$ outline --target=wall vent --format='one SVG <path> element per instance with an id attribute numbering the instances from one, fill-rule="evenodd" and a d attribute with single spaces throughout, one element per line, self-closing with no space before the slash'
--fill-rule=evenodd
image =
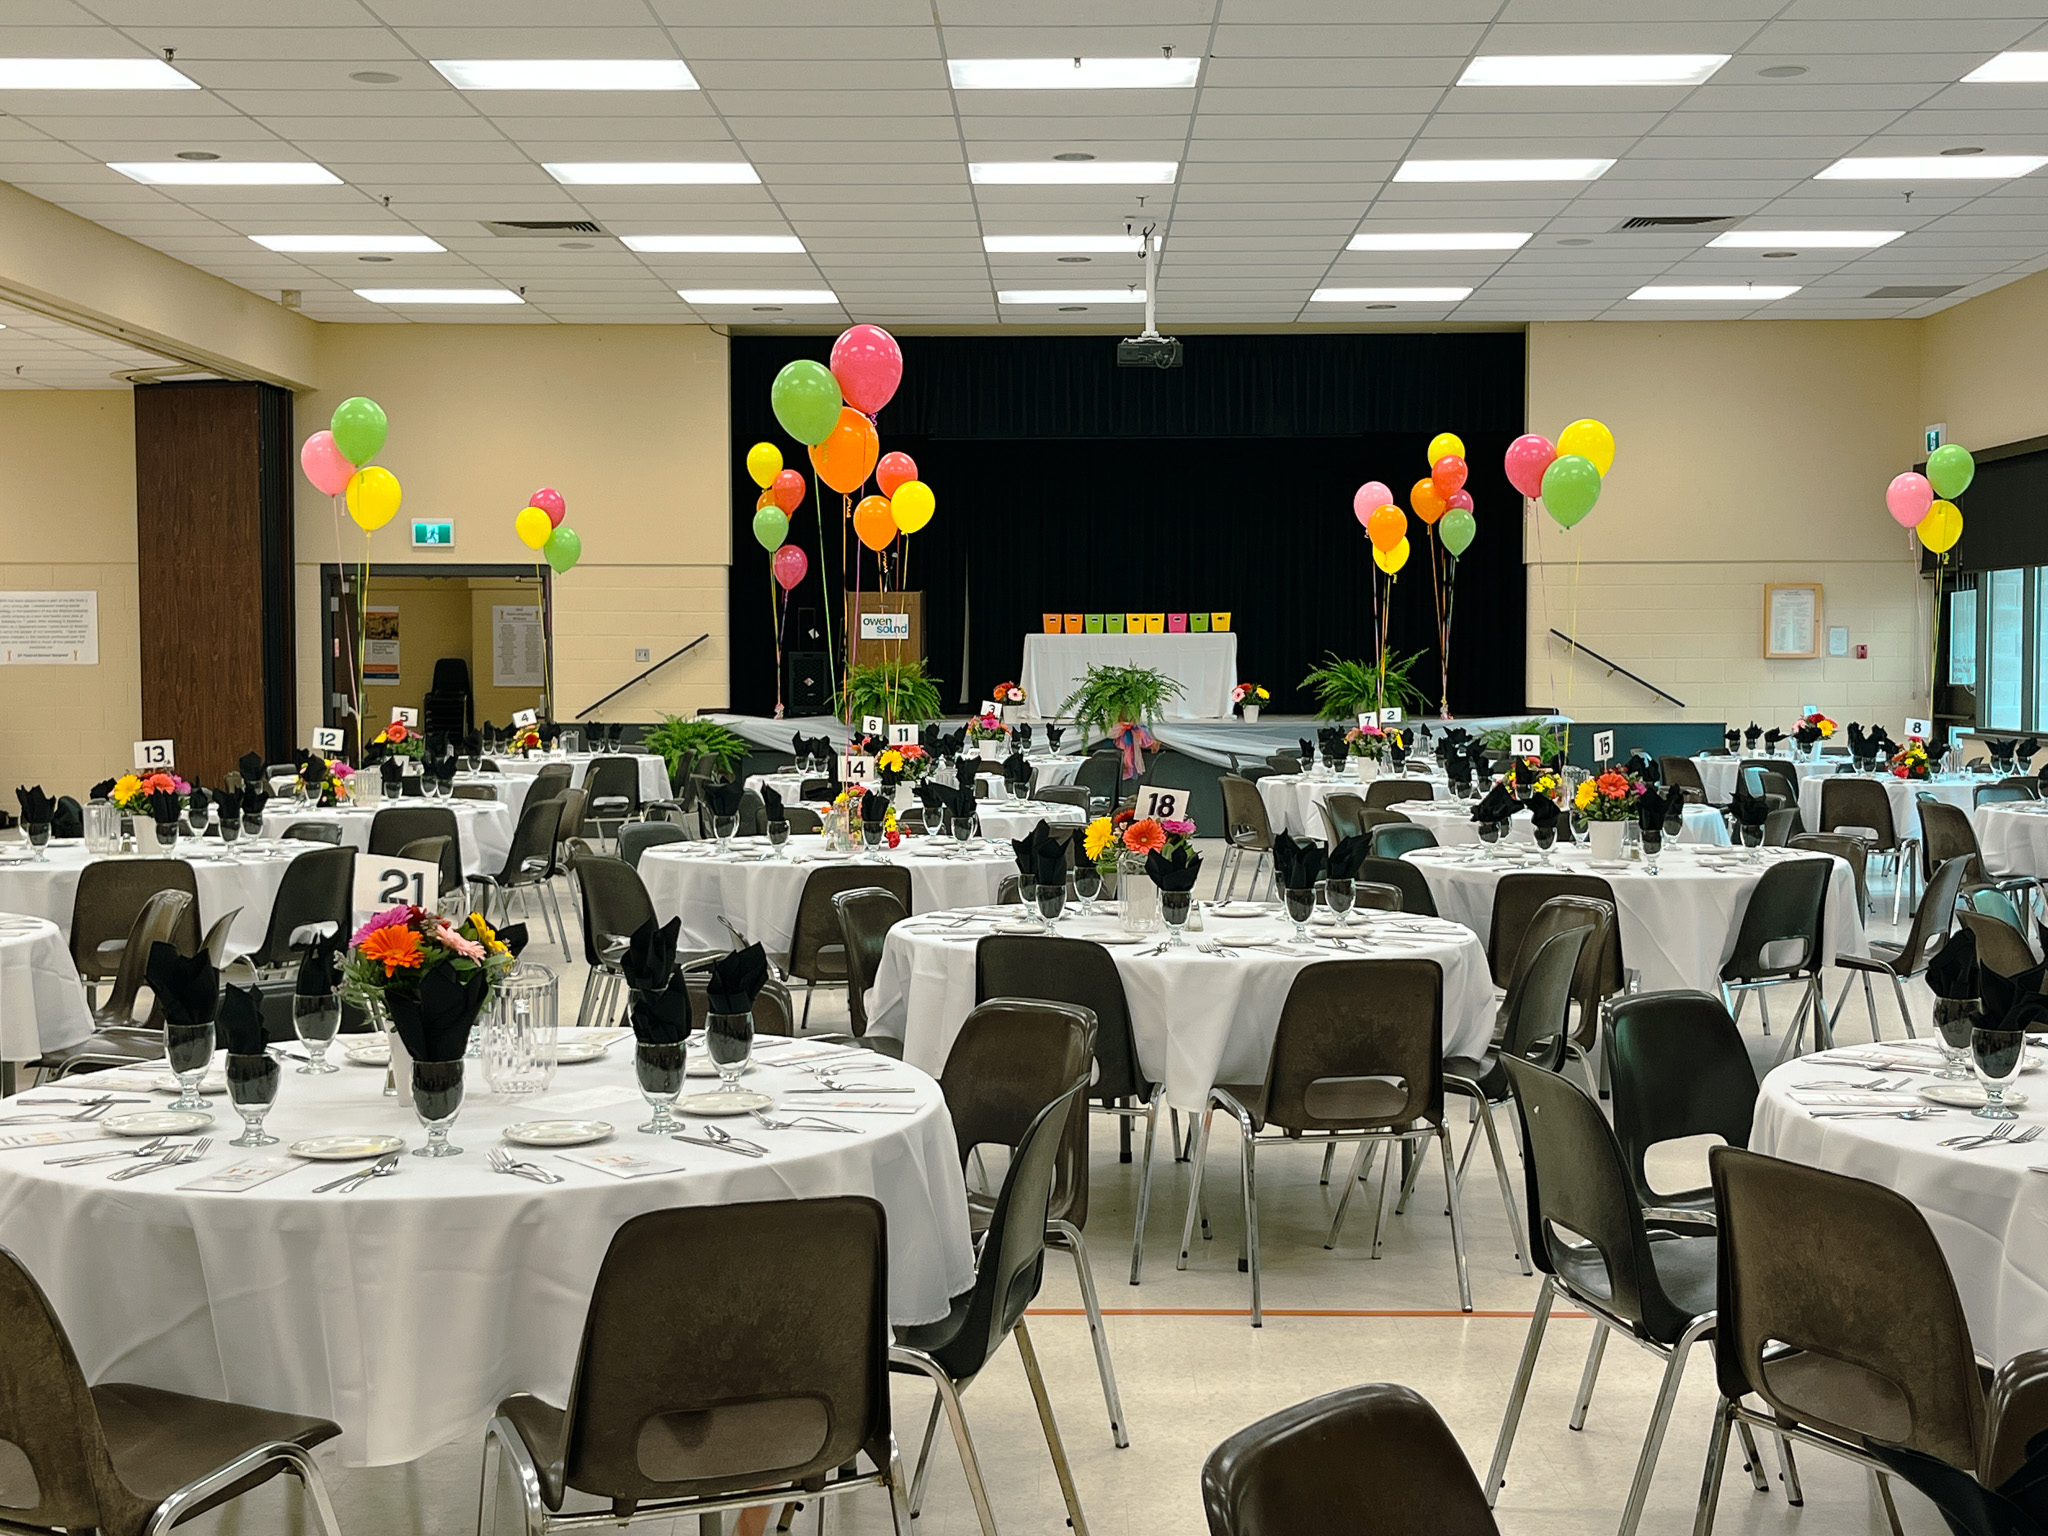
<path id="1" fill-rule="evenodd" d="M 1895 285 L 1878 288 L 1864 296 L 1873 299 L 1930 299 L 1944 297 L 1958 291 L 1962 285 Z"/>
<path id="2" fill-rule="evenodd" d="M 1714 229 L 1732 227 L 1740 222 L 1740 216 L 1651 215 L 1631 217 L 1614 226 L 1613 232 L 1621 233 L 1671 229 Z"/>
<path id="3" fill-rule="evenodd" d="M 496 236 L 512 238 L 553 238 L 565 235 L 605 235 L 609 233 L 597 222 L 585 219 L 566 219 L 562 220 L 486 220 L 480 222 L 486 230 Z"/>

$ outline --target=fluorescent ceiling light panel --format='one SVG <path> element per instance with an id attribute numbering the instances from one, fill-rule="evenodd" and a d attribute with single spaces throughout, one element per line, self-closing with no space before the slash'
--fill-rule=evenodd
<path id="1" fill-rule="evenodd" d="M 965 59 L 948 61 L 952 85 L 957 89 L 1108 89 L 1187 88 L 1197 84 L 1201 58 L 1065 58 Z"/>
<path id="2" fill-rule="evenodd" d="M 1639 86 L 1692 85 L 1705 81 L 1728 62 L 1730 56 L 1718 54 L 1503 56 L 1473 58 L 1457 83 L 1461 86 Z"/>
<path id="3" fill-rule="evenodd" d="M 997 295 L 999 303 L 1009 305 L 1052 304 L 1075 305 L 1129 303 L 1143 304 L 1145 296 L 1142 290 L 1122 289 L 1078 289 L 1074 290 L 1000 290 Z"/>
<path id="4" fill-rule="evenodd" d="M 1527 232 L 1439 232 L 1435 233 L 1361 233 L 1354 236 L 1346 248 L 1352 251 L 1381 252 L 1435 252 L 1517 250 L 1533 236 Z"/>
<path id="5" fill-rule="evenodd" d="M 1173 183 L 1177 172 L 1177 162 L 1129 161 L 1059 162 L 1055 161 L 970 162 L 970 181 L 979 184 L 1047 185 L 1052 184 L 1110 184 L 1145 185 Z"/>
<path id="6" fill-rule="evenodd" d="M 1771 231 L 1767 230 L 1743 229 L 1722 233 L 1708 243 L 1713 248 L 1758 249 L 1874 249 L 1903 236 L 1904 231 L 1804 230 Z"/>
<path id="7" fill-rule="evenodd" d="M 358 297 L 376 303 L 393 306 L 460 304 L 506 304 L 519 305 L 525 302 L 517 293 L 505 288 L 360 288 L 354 290 Z"/>
<path id="8" fill-rule="evenodd" d="M 2048 82 L 2048 51 L 2015 51 L 2003 52 L 1964 76 L 1961 83 L 2033 83 Z"/>
<path id="9" fill-rule="evenodd" d="M 1629 296 L 1631 300 L 1644 301 L 1696 302 L 1764 302 L 1786 298 L 1800 291 L 1799 285 L 1665 285 L 1641 287 Z"/>
<path id="10" fill-rule="evenodd" d="M 988 235 L 983 237 L 985 252 L 993 254 L 1048 254 L 1071 253 L 1142 254 L 1144 238 L 1140 235 L 1091 235 Z M 1161 239 L 1154 235 L 1154 248 L 1159 249 Z"/>
<path id="11" fill-rule="evenodd" d="M 199 89 L 198 84 L 159 59 L 67 58 L 0 58 L 0 90 L 178 90 Z"/>
<path id="12" fill-rule="evenodd" d="M 1469 287 L 1360 287 L 1339 286 L 1318 288 L 1311 296 L 1311 302 L 1429 303 L 1440 304 L 1457 303 L 1468 297 L 1473 290 Z"/>
<path id="13" fill-rule="evenodd" d="M 1859 157 L 1843 158 L 1816 174 L 1816 180 L 1885 180 L 1918 181 L 1942 179 L 1963 180 L 1995 180 L 2023 176 L 2048 163 L 2048 156 L 2007 155 L 1955 156 L 1930 155 L 1926 156 Z"/>
<path id="14" fill-rule="evenodd" d="M 621 241 L 628 249 L 642 253 L 758 254 L 803 254 L 805 249 L 799 237 L 786 235 L 665 234 L 621 236 Z"/>
<path id="15" fill-rule="evenodd" d="M 143 185 L 229 186 L 302 185 L 338 185 L 342 180 L 324 167 L 312 162 L 192 162 L 175 160 L 168 162 L 110 162 L 107 167 Z"/>
<path id="16" fill-rule="evenodd" d="M 836 294 L 829 289 L 678 289 L 678 296 L 694 306 L 703 307 L 769 305 L 832 305 L 838 303 Z"/>
<path id="17" fill-rule="evenodd" d="M 281 253 L 336 253 L 340 254 L 395 253 L 419 254 L 444 252 L 445 247 L 429 237 L 421 235 L 384 234 L 344 235 L 252 235 L 247 238 L 269 250 Z"/>
<path id="18" fill-rule="evenodd" d="M 465 90 L 683 91 L 698 89 L 698 83 L 682 60 L 505 59 L 501 60 L 435 60 L 431 66 L 457 88 Z"/>
<path id="19" fill-rule="evenodd" d="M 1399 167 L 1393 179 L 1398 182 L 1469 183 L 1500 182 L 1583 182 L 1597 179 L 1616 162 L 1612 159 L 1587 158 L 1583 159 L 1504 159 L 1408 160 Z"/>
<path id="20" fill-rule="evenodd" d="M 692 162 L 632 161 L 606 162 L 545 163 L 543 169 L 564 185 L 651 185 L 758 184 L 761 178 L 750 164 L 743 162 Z"/>

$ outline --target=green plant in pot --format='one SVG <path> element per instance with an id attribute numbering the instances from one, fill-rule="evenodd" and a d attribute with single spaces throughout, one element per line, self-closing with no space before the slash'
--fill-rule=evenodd
<path id="1" fill-rule="evenodd" d="M 1082 729 L 1084 747 L 1091 734 L 1110 736 L 1123 724 L 1143 725 L 1160 721 L 1165 704 L 1182 693 L 1181 684 L 1156 669 L 1135 667 L 1089 666 L 1081 685 L 1060 705 L 1060 715 L 1072 718 Z"/>
<path id="2" fill-rule="evenodd" d="M 922 661 L 886 660 L 853 664 L 847 668 L 842 686 L 835 697 L 835 709 L 839 719 L 852 725 L 867 716 L 879 716 L 887 723 L 920 724 L 943 717 L 943 708 L 936 680 L 927 675 Z"/>
<path id="3" fill-rule="evenodd" d="M 1479 736 L 1480 743 L 1491 751 L 1505 753 L 1511 749 L 1513 735 L 1534 735 L 1541 739 L 1539 756 L 1547 763 L 1567 748 L 1561 732 L 1546 726 L 1540 719 L 1532 718 L 1505 726 L 1483 731 Z"/>
<path id="4" fill-rule="evenodd" d="M 670 714 L 663 717 L 659 725 L 645 734 L 643 744 L 646 750 L 657 752 L 664 758 L 671 783 L 682 768 L 692 765 L 705 753 L 711 753 L 727 775 L 735 774 L 750 750 L 747 742 L 730 729 L 718 723 Z"/>
<path id="5" fill-rule="evenodd" d="M 1316 694 L 1318 719 L 1355 721 L 1361 715 L 1394 706 L 1410 713 L 1427 709 L 1429 702 L 1410 676 L 1423 655 L 1418 651 L 1405 656 L 1389 651 L 1384 666 L 1372 661 L 1345 660 L 1331 653 L 1299 683 L 1300 687 Z"/>

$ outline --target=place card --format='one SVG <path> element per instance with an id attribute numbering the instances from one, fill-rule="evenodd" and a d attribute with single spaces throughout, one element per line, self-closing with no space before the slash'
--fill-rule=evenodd
<path id="1" fill-rule="evenodd" d="M 0 1150 L 54 1146 L 75 1142 L 100 1139 L 103 1133 L 95 1123 L 82 1123 L 71 1125 L 59 1125 L 36 1130 L 0 1131 Z"/>
<path id="2" fill-rule="evenodd" d="M 625 1151 L 563 1151 L 556 1154 L 561 1160 L 621 1179 L 629 1179 L 683 1171 L 684 1164 L 661 1161 Z"/>
<path id="3" fill-rule="evenodd" d="M 227 1192 L 240 1192 L 265 1183 L 303 1165 L 300 1160 L 283 1156 L 267 1155 L 243 1159 L 191 1182 L 178 1186 L 181 1190 Z"/>

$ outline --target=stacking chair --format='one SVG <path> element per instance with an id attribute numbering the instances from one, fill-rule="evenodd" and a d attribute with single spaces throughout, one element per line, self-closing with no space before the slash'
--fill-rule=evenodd
<path id="1" fill-rule="evenodd" d="M 45 1053 L 31 1065 L 54 1080 L 72 1073 L 162 1059 L 165 1046 L 160 1028 L 135 1026 L 136 1001 L 145 982 L 148 953 L 156 942 L 175 942 L 182 952 L 197 944 L 193 897 L 181 890 L 163 889 L 148 895 L 130 925 L 107 999 L 91 1009 L 95 1030 L 85 1040 Z"/>
<path id="2" fill-rule="evenodd" d="M 1826 858 L 1804 858 L 1777 863 L 1767 868 L 1753 889 L 1737 932 L 1733 952 L 1720 973 L 1722 999 L 1739 1023 L 1742 1005 L 1751 991 L 1757 992 L 1765 1030 L 1769 1029 L 1767 991 L 1774 986 L 1793 984 L 1803 988 L 1802 1000 L 1779 1056 L 1781 1061 L 1795 1055 L 1809 1009 L 1814 1010 L 1816 1041 L 1826 1046 L 1830 1041 L 1820 974 L 1830 957 L 1822 949 L 1825 903 L 1833 866 Z M 1790 943 L 1799 946 L 1794 954 L 1785 954 L 1776 947 Z"/>
<path id="3" fill-rule="evenodd" d="M 586 814 L 588 802 L 586 793 L 582 788 L 572 787 L 561 790 L 555 798 L 561 806 L 555 841 L 555 868 L 551 873 L 562 873 L 584 849 L 583 841 L 588 831 Z M 527 805 L 533 804 L 533 797 L 529 795 Z"/>
<path id="4" fill-rule="evenodd" d="M 1137 1055 L 1121 973 L 1105 948 L 1089 941 L 1054 937 L 991 935 L 978 940 L 976 952 L 976 1002 L 1002 998 L 1025 998 L 1063 1003 L 1087 1009 L 1095 1017 L 1095 1066 L 1087 1097 L 1119 1120 L 1120 1162 L 1131 1161 L 1132 1120 L 1142 1118 L 1146 1127 L 1131 1255 L 1130 1284 L 1141 1283 L 1144 1232 L 1149 1208 L 1157 1121 L 1163 1102 L 1163 1084 L 1147 1079 Z"/>
<path id="5" fill-rule="evenodd" d="M 571 785 L 572 770 L 567 763 L 548 763 L 536 772 L 528 791 L 527 804 L 536 799 L 546 799 L 558 795 Z"/>
<path id="6" fill-rule="evenodd" d="M 865 1195 L 687 1206 L 651 1211 L 629 1220 L 613 1235 L 594 1284 L 564 1407 L 524 1392 L 501 1401 L 485 1433 L 478 1530 L 481 1536 L 497 1532 L 499 1481 L 510 1463 L 528 1536 L 591 1527 L 594 1516 L 563 1513 L 571 1492 L 608 1503 L 605 1526 L 709 1516 L 760 1505 L 835 1497 L 863 1488 L 886 1489 L 896 1530 L 910 1531 L 903 1470 L 891 1423 L 887 1375 L 892 1355 L 887 1300 L 888 1252 L 883 1208 Z"/>
<path id="7" fill-rule="evenodd" d="M 757 792 L 743 791 L 737 818 L 736 836 L 760 836 L 766 833 L 766 816 L 765 803 Z"/>
<path id="8" fill-rule="evenodd" d="M 1280 1015 L 1264 1083 L 1210 1087 L 1194 1153 L 1195 1166 L 1177 1268 L 1186 1269 L 1201 1206 L 1211 1113 L 1220 1108 L 1240 1122 L 1244 1235 L 1239 1267 L 1251 1273 L 1251 1326 L 1263 1326 L 1255 1170 L 1258 1133 L 1271 1128 L 1291 1141 L 1347 1140 L 1363 1144 L 1326 1241 L 1333 1245 L 1368 1148 L 1438 1139 L 1444 1162 L 1461 1307 L 1472 1310 L 1459 1193 L 1444 1105 L 1441 966 L 1434 959 L 1319 961 L 1297 973 Z M 1394 1179 L 1390 1162 L 1381 1184 L 1380 1213 Z M 1377 1221 L 1372 1249 L 1380 1247 Z"/>
<path id="9" fill-rule="evenodd" d="M 1972 910 L 1961 910 L 1955 916 L 1975 936 L 1980 964 L 2002 977 L 2011 977 L 2024 973 L 2040 963 L 2022 933 L 2004 920 Z"/>
<path id="10" fill-rule="evenodd" d="M 489 895 L 495 892 L 497 920 L 502 923 L 507 917 L 512 891 L 536 890 L 544 924 L 553 921 L 553 934 L 561 944 L 565 961 L 571 958 L 564 921 L 550 879 L 554 869 L 554 858 L 563 803 L 559 798 L 534 799 L 530 794 L 522 808 L 502 869 L 495 875 L 479 874 L 474 879 L 486 888 L 486 911 L 490 910 Z"/>
<path id="11" fill-rule="evenodd" d="M 847 976 L 849 1021 L 852 1035 L 858 1039 L 866 1037 L 868 1024 L 865 1008 L 865 993 L 874 983 L 890 929 L 909 915 L 895 894 L 879 887 L 867 886 L 838 892 L 831 897 L 841 936 Z"/>
<path id="12" fill-rule="evenodd" d="M 589 969 L 576 1022 L 578 1028 L 606 1025 L 615 1013 L 623 983 L 620 963 L 632 935 L 644 924 L 657 916 L 637 870 L 620 858 L 594 855 L 578 861 L 570 877 L 578 897 L 584 960 Z"/>
<path id="13" fill-rule="evenodd" d="M 353 927 L 353 883 L 356 854 L 353 848 L 338 847 L 313 850 L 298 855 L 284 871 L 273 905 L 264 944 L 248 958 L 260 970 L 277 970 L 297 963 L 291 943 L 293 933 L 307 925 L 331 922 L 345 943 Z"/>
<path id="14" fill-rule="evenodd" d="M 1401 911 L 1435 917 L 1438 913 L 1425 877 L 1415 865 L 1400 859 L 1369 855 L 1360 861 L 1355 880 L 1391 887 L 1399 891 L 1401 898 Z"/>
<path id="15" fill-rule="evenodd" d="M 1512 1056 L 1504 1058 L 1522 1127 L 1530 1241 L 1543 1278 L 1485 1486 L 1488 1504 L 1496 1502 L 1553 1304 L 1581 1307 L 1607 1332 L 1640 1345 L 1666 1364 L 1622 1515 L 1618 1536 L 1635 1535 L 1690 1350 L 1714 1330 L 1716 1237 L 1702 1234 L 1652 1242 L 1619 1143 L 1594 1098 L 1562 1075 Z M 1759 1484 L 1763 1476 L 1752 1448 L 1750 1462 Z"/>
<path id="16" fill-rule="evenodd" d="M 314 842 L 337 846 L 341 845 L 343 830 L 339 824 L 331 822 L 309 821 L 301 821 L 288 824 L 279 834 L 281 839 Z"/>
<path id="17" fill-rule="evenodd" d="M 1784 806 L 1769 811 L 1766 815 L 1762 842 L 1764 846 L 1786 846 L 1799 829 L 1799 813 L 1796 807 Z"/>
<path id="18" fill-rule="evenodd" d="M 192 863 L 173 856 L 95 860 L 81 870 L 73 901 L 69 937 L 71 956 L 82 980 L 88 985 L 113 978 L 121 967 L 129 934 L 148 899 L 160 891 L 179 891 L 192 898 L 185 912 L 180 948 L 189 953 L 198 942 L 197 886 Z"/>
<path id="19" fill-rule="evenodd" d="M 2008 776 L 1997 781 L 1999 787 L 2012 787 L 2020 789 L 2027 799 L 2041 799 L 2041 781 L 2037 778 L 2029 777 L 2022 773 Z"/>
<path id="20" fill-rule="evenodd" d="M 1202 1471 L 1202 1493 L 1210 1536 L 1418 1536 L 1498 1536 L 1498 1527 L 1462 1449 L 1435 1409 L 1414 1390 L 1386 1382 L 1345 1388 L 1283 1409 L 1228 1437 L 1209 1454 Z"/>
<path id="21" fill-rule="evenodd" d="M 1870 956 L 1836 955 L 1834 963 L 1848 974 L 1834 1008 L 1834 1021 L 1839 1024 L 1850 988 L 1860 974 L 1874 1042 L 1880 1038 L 1871 977 L 1879 974 L 1890 978 L 1908 1039 L 1917 1037 L 1903 982 L 1923 972 L 1932 954 L 1949 933 L 1959 890 L 1969 862 L 1964 857 L 1942 863 L 1929 881 L 1906 938 L 1897 945 L 1872 940 Z"/>
<path id="22" fill-rule="evenodd" d="M 828 799 L 832 792 L 832 783 L 828 779 L 805 779 L 801 784 L 799 790 L 799 798 L 804 801 L 821 803 Z"/>
<path id="23" fill-rule="evenodd" d="M 619 827 L 615 839 L 615 848 L 618 857 L 636 870 L 642 854 L 649 847 L 690 840 L 688 834 L 683 827 L 669 821 L 644 821 L 627 823 Z"/>
<path id="24" fill-rule="evenodd" d="M 1974 1356 L 1971 1335 L 1947 1260 L 1920 1211 L 1900 1194 L 1872 1182 L 1724 1146 L 1709 1159 L 1721 1222 L 1715 1351 L 1719 1391 L 1695 1531 L 1710 1534 L 1731 1430 L 1758 1426 L 1870 1469 L 1894 1530 L 1899 1529 L 1886 1475 L 1903 1474 L 1936 1499 L 1944 1514 L 1975 1513 L 1984 1529 L 2034 1529 L 2032 1519 L 1994 1519 L 1999 1487 L 2019 1469 L 2048 1422 L 2048 1350 L 2026 1350 L 1988 1379 Z M 1788 1494 L 1797 1497 L 1796 1473 L 1787 1457 Z M 1871 1256 L 1878 1263 L 1843 1262 L 1847 1255 Z"/>
<path id="25" fill-rule="evenodd" d="M 1238 869 L 1246 853 L 1254 854 L 1249 889 L 1253 898 L 1257 895 L 1260 869 L 1270 861 L 1273 847 L 1273 836 L 1264 802 L 1255 784 L 1239 775 L 1227 774 L 1218 777 L 1223 804 L 1226 845 L 1219 877 L 1219 898 L 1227 902 L 1234 894 Z"/>
<path id="26" fill-rule="evenodd" d="M 1389 859 L 1399 859 L 1401 855 L 1422 848 L 1437 846 L 1437 839 L 1430 829 L 1404 820 L 1400 823 L 1375 826 L 1366 833 L 1370 852 L 1373 856 Z"/>
<path id="27" fill-rule="evenodd" d="M 1359 910 L 1403 911 L 1403 891 L 1399 886 L 1368 881 L 1353 881 L 1353 907 Z"/>
<path id="28" fill-rule="evenodd" d="M 2009 890 L 2031 890 L 2038 882 L 2032 877 L 1996 879 L 1988 874 L 1969 814 L 1959 807 L 1923 793 L 1917 804 L 1922 836 L 1922 877 L 1926 880 L 1940 864 L 1954 858 L 1964 858 L 1968 861 L 1962 887 L 1965 892 L 1984 886 L 1994 886 Z"/>
<path id="29" fill-rule="evenodd" d="M 822 833 L 822 820 L 817 812 L 806 806 L 796 805 L 785 805 L 785 818 L 789 826 L 791 836 L 814 835 Z"/>
<path id="30" fill-rule="evenodd" d="M 1019 875 L 1011 874 L 1003 877 L 999 882 L 995 898 L 995 906 L 1006 906 L 1021 900 L 1021 880 Z"/>
<path id="31" fill-rule="evenodd" d="M 494 787 L 489 785 L 465 784 L 452 785 L 452 798 L 486 802 L 492 802 L 498 798 Z"/>
<path id="32" fill-rule="evenodd" d="M 1795 809 L 1799 803 L 1798 778 L 1784 760 L 1772 758 L 1754 759 L 1743 759 L 1738 767 L 1738 778 L 1751 793 L 1763 793 L 1781 796 Z"/>
<path id="33" fill-rule="evenodd" d="M 2025 780 L 2005 779 L 1992 784 L 1977 786 L 1973 793 L 1973 804 L 1978 807 L 1990 804 L 2000 804 L 2022 802 L 2039 798 L 2033 781 Z"/>
<path id="34" fill-rule="evenodd" d="M 640 810 L 638 763 L 635 759 L 618 756 L 603 756 L 589 763 L 581 789 L 586 797 L 587 815 L 595 825 L 599 839 L 613 839 L 622 824 L 638 815 Z"/>
<path id="35" fill-rule="evenodd" d="M 445 837 L 459 848 L 459 830 L 454 812 L 444 806 L 388 806 L 377 811 L 372 819 L 367 850 L 370 855 L 401 855 L 406 844 L 430 837 Z"/>
<path id="36" fill-rule="evenodd" d="M 1682 791 L 1687 803 L 1706 804 L 1708 797 L 1696 763 L 1690 757 L 1663 755 L 1656 758 L 1660 778 L 1667 790 Z"/>
<path id="37" fill-rule="evenodd" d="M 757 1034 L 789 1036 L 795 1034 L 795 1010 L 786 984 L 771 977 L 756 995 L 752 1009 L 752 1016 Z M 708 1020 L 709 967 L 722 957 L 722 952 L 702 955 L 683 966 L 692 1012 L 692 1029 L 703 1030 Z M 848 1037 L 818 1036 L 817 1039 L 843 1039 Z"/>
<path id="38" fill-rule="evenodd" d="M 443 898 L 464 892 L 465 888 L 459 849 L 451 838 L 437 835 L 413 840 L 398 850 L 398 857 L 436 865 L 439 894 Z"/>
<path id="39" fill-rule="evenodd" d="M 842 891 L 873 887 L 892 893 L 906 914 L 913 910 L 910 871 L 901 865 L 840 865 L 815 868 L 807 876 L 801 892 L 786 972 L 790 977 L 805 982 L 805 1000 L 799 1029 L 807 1025 L 813 992 L 818 985 L 846 985 L 848 978 L 847 960 L 833 898 Z"/>
<path id="40" fill-rule="evenodd" d="M 1084 757 L 1072 783 L 1087 790 L 1091 798 L 1091 809 L 1098 812 L 1107 810 L 1119 787 L 1121 768 L 1120 758 L 1116 754 L 1096 752 Z"/>
<path id="41" fill-rule="evenodd" d="M 1062 804 L 1076 807 L 1086 814 L 1092 812 L 1093 806 L 1092 796 L 1086 788 L 1077 784 L 1049 785 L 1035 793 L 1034 799 L 1046 804 Z"/>
<path id="42" fill-rule="evenodd" d="M 1365 803 L 1368 808 L 1384 810 L 1409 801 L 1431 801 L 1434 797 L 1434 787 L 1425 780 L 1398 778 L 1378 779 L 1366 787 Z"/>
<path id="43" fill-rule="evenodd" d="M 1823 853 L 1840 858 L 1850 866 L 1860 910 L 1867 918 L 1873 911 L 1867 884 L 1868 847 L 1860 838 L 1834 833 L 1806 833 L 1796 835 L 1788 840 L 1787 846 L 1803 851 Z"/>
<path id="44" fill-rule="evenodd" d="M 1900 838 L 1895 830 L 1889 793 L 1884 783 L 1869 779 L 1831 778 L 1823 781 L 1821 791 L 1821 832 L 1834 832 L 1844 828 L 1855 829 L 1866 843 L 1872 856 L 1891 865 L 1894 883 L 1892 920 L 1896 924 L 1910 871 L 1918 872 L 1910 856 L 1917 857 L 1918 838 Z"/>
<path id="45" fill-rule="evenodd" d="M 1580 1010 L 1569 1048 L 1584 1057 L 1597 1047 L 1600 1023 L 1606 1001 L 1627 991 L 1633 980 L 1620 944 L 1617 903 L 1611 885 L 1601 877 L 1525 871 L 1502 877 L 1496 888 L 1487 946 L 1490 971 L 1497 985 L 1509 992 L 1521 968 L 1535 956 L 1530 944 L 1562 926 L 1600 926 L 1599 942 L 1582 953 L 1571 993 Z M 1496 1030 L 1496 1039 L 1504 1039 L 1505 1006 Z M 1561 898 L 1572 898 L 1566 907 L 1551 906 Z M 1596 924 L 1594 908 L 1605 921 Z"/>
<path id="46" fill-rule="evenodd" d="M 1303 770 L 1298 754 L 1282 752 L 1267 755 L 1265 761 L 1269 771 L 1276 774 L 1289 775 L 1299 775 Z"/>
<path id="47" fill-rule="evenodd" d="M 1331 793 L 1322 803 L 1322 814 L 1331 846 L 1349 837 L 1364 835 L 1369 826 L 1364 818 L 1369 808 L 1364 800 L 1355 794 L 1345 793 Z M 1378 825 L 1398 824 L 1391 821 L 1376 822 Z M 1407 818 L 1400 816 L 1399 823 L 1407 823 Z M 1399 816 L 1389 811 L 1388 816 Z"/>

